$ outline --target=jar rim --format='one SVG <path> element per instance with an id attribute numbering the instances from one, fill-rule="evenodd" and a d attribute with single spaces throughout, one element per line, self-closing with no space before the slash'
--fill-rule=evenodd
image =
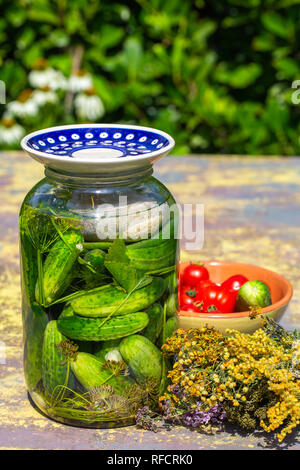
<path id="1" fill-rule="evenodd" d="M 92 186 L 123 185 L 132 184 L 145 179 L 151 177 L 153 173 L 153 168 L 151 164 L 149 166 L 138 169 L 135 171 L 115 173 L 113 174 L 101 174 L 75 173 L 56 170 L 46 166 L 44 172 L 46 177 L 57 182 L 62 183 L 68 186 Z"/>

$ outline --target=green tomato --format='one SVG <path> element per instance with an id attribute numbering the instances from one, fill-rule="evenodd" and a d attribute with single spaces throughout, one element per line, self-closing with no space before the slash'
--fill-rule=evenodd
<path id="1" fill-rule="evenodd" d="M 250 309 L 250 307 L 260 307 L 264 308 L 272 304 L 271 296 L 269 288 L 265 283 L 261 281 L 256 280 L 254 281 L 249 281 L 242 285 L 242 286 L 239 290 L 236 302 L 236 311 L 246 311 Z"/>

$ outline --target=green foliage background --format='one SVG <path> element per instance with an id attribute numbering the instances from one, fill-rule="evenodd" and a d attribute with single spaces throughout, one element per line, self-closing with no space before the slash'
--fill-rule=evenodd
<path id="1" fill-rule="evenodd" d="M 130 0 L 126 2 L 91 0 L 0 0 L 1 11 L 0 24 L 0 79 L 5 81 L 7 88 L 7 101 L 15 99 L 22 90 L 28 86 L 27 77 L 34 61 L 41 57 L 48 58 L 52 66 L 69 75 L 78 47 L 83 46 L 82 67 L 91 73 L 97 93 L 104 102 L 106 113 L 102 121 L 135 123 L 160 128 L 174 135 L 177 145 L 174 153 L 282 154 L 287 155 L 299 154 L 300 106 L 291 102 L 292 82 L 300 78 L 299 46 L 300 16 L 299 0 Z M 27 123 L 26 131 L 63 123 L 60 116 L 53 113 L 33 123 Z"/>

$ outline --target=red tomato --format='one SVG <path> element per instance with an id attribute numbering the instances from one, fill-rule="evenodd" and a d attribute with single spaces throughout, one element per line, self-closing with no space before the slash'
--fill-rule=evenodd
<path id="1" fill-rule="evenodd" d="M 191 285 L 183 284 L 180 289 L 180 292 L 185 293 L 191 297 L 195 296 L 197 292 L 197 289 Z"/>
<path id="2" fill-rule="evenodd" d="M 222 285 L 221 287 L 221 291 L 219 295 L 218 296 L 218 302 L 217 307 L 221 312 L 226 313 L 230 313 L 234 312 L 237 294 L 238 291 L 230 291 L 222 289 Z"/>
<path id="3" fill-rule="evenodd" d="M 235 275 L 229 278 L 221 284 L 222 286 L 230 291 L 238 291 L 242 285 L 249 281 L 248 280 L 245 276 L 238 274 L 239 275 Z"/>
<path id="4" fill-rule="evenodd" d="M 196 300 L 197 291 L 194 287 L 185 284 L 181 286 L 180 293 L 180 304 L 190 304 Z"/>
<path id="5" fill-rule="evenodd" d="M 194 298 L 189 295 L 183 290 L 181 290 L 180 295 L 180 303 L 181 305 L 188 304 L 193 304 L 193 303 L 195 300 L 195 298 Z"/>
<path id="6" fill-rule="evenodd" d="M 193 304 L 191 305 L 183 305 L 180 307 L 180 311 L 181 310 L 193 313 L 200 313 L 200 309 L 194 305 Z"/>
<path id="7" fill-rule="evenodd" d="M 212 281 L 208 279 L 206 280 L 200 281 L 196 284 L 195 289 L 196 287 L 196 290 L 200 291 L 207 287 L 208 286 L 214 285 L 216 284 Z"/>
<path id="8" fill-rule="evenodd" d="M 209 279 L 209 274 L 206 268 L 202 265 L 190 264 L 184 269 L 183 274 L 183 281 L 184 283 L 189 285 L 194 286 L 200 281 Z"/>
<path id="9" fill-rule="evenodd" d="M 221 287 L 216 285 L 212 285 L 205 287 L 202 293 L 203 309 L 203 311 L 207 311 L 207 308 L 213 305 L 217 308 L 218 299 L 217 301 L 217 299 L 221 289 Z"/>
<path id="10" fill-rule="evenodd" d="M 236 297 L 237 293 L 235 291 L 231 292 L 223 288 L 223 286 L 213 285 L 215 286 L 209 286 L 204 289 L 203 294 L 203 311 L 216 311 L 214 307 L 219 311 L 223 313 L 229 313 L 234 312 Z"/>
<path id="11" fill-rule="evenodd" d="M 195 287 L 196 292 L 197 292 L 194 298 L 195 302 L 199 302 L 203 301 L 203 293 L 206 288 L 207 287 L 211 286 L 215 286 L 216 284 L 210 280 L 205 280 L 198 282 L 196 286 Z"/>

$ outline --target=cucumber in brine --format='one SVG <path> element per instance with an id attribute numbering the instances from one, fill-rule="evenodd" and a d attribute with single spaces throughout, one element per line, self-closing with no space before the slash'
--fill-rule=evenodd
<path id="1" fill-rule="evenodd" d="M 24 315 L 24 370 L 26 383 L 29 390 L 35 389 L 35 388 L 42 377 L 42 350 L 44 334 L 45 329 L 48 322 L 48 318 L 45 312 L 37 303 L 33 303 L 31 307 L 25 307 L 27 310 Z"/>
<path id="2" fill-rule="evenodd" d="M 56 242 L 51 248 L 47 256 L 42 269 L 42 278 L 37 279 L 36 288 L 36 300 L 42 305 L 47 306 L 60 297 L 71 283 L 75 273 L 74 267 L 75 268 L 77 259 L 82 249 L 83 238 L 80 232 L 72 230 L 63 234 L 63 238 Z"/>

